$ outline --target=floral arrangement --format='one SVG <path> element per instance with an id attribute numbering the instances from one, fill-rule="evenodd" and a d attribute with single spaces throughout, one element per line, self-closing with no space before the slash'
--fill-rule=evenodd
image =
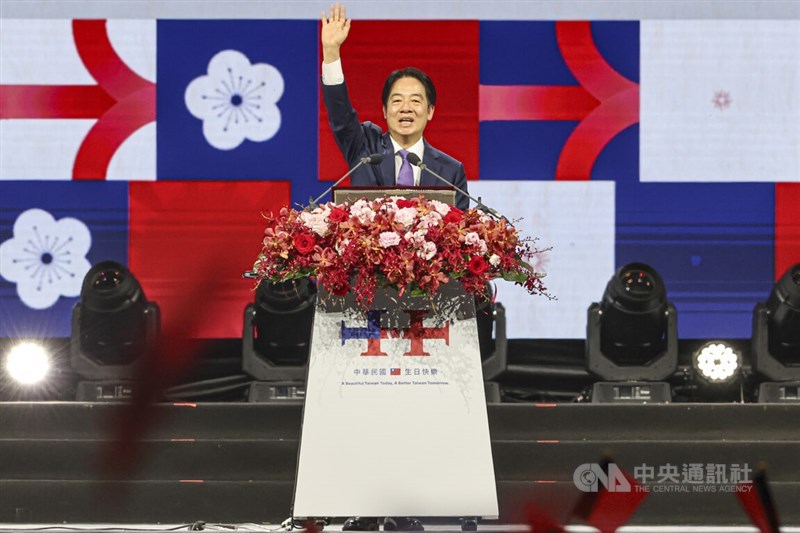
<path id="1" fill-rule="evenodd" d="M 262 250 L 252 270 L 260 281 L 277 282 L 312 276 L 330 293 L 341 297 L 352 290 L 359 305 L 368 308 L 378 288 L 393 287 L 401 293 L 431 297 L 444 284 L 457 279 L 469 294 L 483 293 L 487 282 L 498 277 L 521 285 L 532 294 L 546 294 L 546 289 L 528 261 L 538 250 L 532 248 L 530 241 L 520 240 L 517 230 L 505 219 L 498 220 L 476 209 L 462 210 L 421 196 L 410 200 L 397 197 L 381 198 L 373 201 L 359 200 L 352 204 L 329 203 L 301 211 L 284 207 L 277 216 L 263 214 L 267 221 Z"/>

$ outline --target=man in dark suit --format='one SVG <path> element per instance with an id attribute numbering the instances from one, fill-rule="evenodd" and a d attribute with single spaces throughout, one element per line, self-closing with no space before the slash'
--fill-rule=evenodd
<path id="1" fill-rule="evenodd" d="M 351 22 L 346 16 L 344 7 L 337 3 L 331 6 L 330 17 L 322 13 L 321 41 L 323 54 L 322 77 L 322 92 L 331 127 L 338 145 L 351 169 L 364 157 L 378 152 L 385 157 L 380 165 L 364 165 L 351 175 L 351 184 L 358 186 L 443 186 L 442 182 L 408 162 L 407 155 L 413 153 L 432 170 L 466 192 L 467 185 L 463 164 L 429 145 L 421 136 L 427 124 L 433 117 L 436 95 L 434 85 L 425 73 L 415 68 L 408 68 L 392 72 L 385 82 L 382 96 L 384 117 L 389 130 L 385 134 L 378 125 L 370 122 L 360 123 L 350 101 L 341 66 L 340 48 L 349 33 Z M 383 524 L 385 530 L 420 531 L 424 529 L 420 521 L 411 517 L 386 517 Z M 345 531 L 374 531 L 379 529 L 379 520 L 374 517 L 354 517 L 348 519 L 341 528 Z M 457 192 L 456 203 L 461 210 L 468 208 L 469 198 Z"/>
<path id="2" fill-rule="evenodd" d="M 341 66 L 340 47 L 347 37 L 351 21 L 345 17 L 345 8 L 338 4 L 331 6 L 330 18 L 323 11 L 321 36 L 323 56 L 322 75 L 322 91 L 330 125 L 339 147 L 351 169 L 364 157 L 374 153 L 385 155 L 381 165 L 364 165 L 351 175 L 351 184 L 358 186 L 444 186 L 441 181 L 405 160 L 409 152 L 413 153 L 434 172 L 462 190 L 467 191 L 467 182 L 463 164 L 428 144 L 423 138 L 424 129 L 434 116 L 436 93 L 433 83 L 425 73 L 412 67 L 392 72 L 385 82 L 382 95 L 383 111 L 389 132 L 384 133 L 379 126 L 371 122 L 360 123 L 350 101 Z M 469 205 L 469 198 L 457 192 L 456 206 L 465 210 Z"/>

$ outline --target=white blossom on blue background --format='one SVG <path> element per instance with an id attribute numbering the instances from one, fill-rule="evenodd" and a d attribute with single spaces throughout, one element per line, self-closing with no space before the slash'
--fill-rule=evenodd
<path id="1" fill-rule="evenodd" d="M 85 224 L 76 218 L 66 217 L 56 221 L 50 213 L 41 209 L 28 209 L 19 215 L 14 224 L 13 237 L 0 244 L 0 275 L 9 282 L 16 284 L 17 292 L 22 302 L 29 307 L 39 310 L 48 308 L 55 304 L 60 297 L 79 297 L 83 278 L 91 266 L 86 256 L 91 246 L 91 233 Z"/>
<path id="2" fill-rule="evenodd" d="M 209 63 L 207 74 L 196 78 L 188 85 L 184 95 L 187 108 L 192 115 L 203 121 L 203 134 L 211 146 L 221 150 L 230 150 L 239 146 L 245 139 L 255 142 L 263 142 L 273 137 L 280 130 L 281 116 L 277 103 L 284 91 L 284 80 L 279 70 L 273 66 L 265 63 L 252 64 L 247 56 L 237 50 L 225 50 L 216 54 Z"/>

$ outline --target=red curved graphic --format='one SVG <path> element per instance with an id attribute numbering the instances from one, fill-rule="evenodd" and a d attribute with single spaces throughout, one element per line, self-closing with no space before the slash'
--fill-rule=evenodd
<path id="1" fill-rule="evenodd" d="M 599 104 L 598 100 L 582 87 L 576 86 L 481 86 L 479 94 L 480 116 L 481 120 L 581 120 Z"/>
<path id="2" fill-rule="evenodd" d="M 638 110 L 639 98 L 638 88 L 634 88 L 619 93 L 607 99 L 580 122 L 565 143 L 560 155 L 556 170 L 555 180 L 588 180 L 593 166 L 599 155 L 608 143 L 612 139 L 621 131 L 638 121 L 638 113 L 630 113 L 631 106 Z"/>
<path id="3" fill-rule="evenodd" d="M 122 101 L 126 96 L 154 85 L 150 82 L 138 75 L 125 64 L 117 54 L 110 42 L 104 20 L 74 20 L 72 26 L 77 51 L 88 71 L 103 89 L 117 101 Z"/>
<path id="4" fill-rule="evenodd" d="M 556 22 L 556 33 L 557 41 L 563 57 L 569 69 L 583 87 L 602 102 L 618 93 L 639 86 L 620 74 L 608 64 L 597 49 L 592 36 L 590 22 L 582 21 L 578 22 Z"/>
<path id="5" fill-rule="evenodd" d="M 62 118 L 75 119 L 98 118 L 114 105 L 114 100 L 100 86 L 38 86 L 16 85 L 0 85 L 0 118 L 7 119 L 41 119 Z"/>
<path id="6" fill-rule="evenodd" d="M 119 101 L 104 114 L 94 125 L 87 134 L 77 152 L 73 168 L 73 179 L 80 180 L 93 180 L 100 176 L 106 176 L 111 159 L 121 144 L 141 127 L 155 120 L 155 107 L 150 114 L 141 112 L 147 109 L 149 103 L 155 100 L 155 88 L 146 88 Z"/>
<path id="7" fill-rule="evenodd" d="M 93 86 L 79 85 L 58 85 L 52 86 L 30 85 L 0 85 L 0 119 L 80 119 L 95 118 L 99 121 L 94 125 L 82 142 L 73 165 L 73 179 L 86 180 L 101 180 L 106 178 L 109 162 L 120 145 L 141 127 L 155 120 L 156 94 L 156 85 L 138 75 L 124 63 L 113 48 L 108 37 L 105 20 L 73 20 L 72 27 L 77 51 L 87 69 L 98 84 Z"/>
<path id="8" fill-rule="evenodd" d="M 600 100 L 600 104 L 585 117 L 568 138 L 560 155 L 556 170 L 555 180 L 590 180 L 592 167 L 603 148 L 622 130 L 639 121 L 639 86 L 621 75 L 608 64 L 597 49 L 592 36 L 590 22 L 558 22 L 555 28 L 560 50 L 568 67 L 584 88 Z"/>

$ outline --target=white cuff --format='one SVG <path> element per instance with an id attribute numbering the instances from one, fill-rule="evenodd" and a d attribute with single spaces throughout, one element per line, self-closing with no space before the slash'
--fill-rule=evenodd
<path id="1" fill-rule="evenodd" d="M 344 83 L 344 78 L 341 60 L 338 59 L 330 63 L 322 63 L 322 82 L 326 85 L 338 85 Z"/>

